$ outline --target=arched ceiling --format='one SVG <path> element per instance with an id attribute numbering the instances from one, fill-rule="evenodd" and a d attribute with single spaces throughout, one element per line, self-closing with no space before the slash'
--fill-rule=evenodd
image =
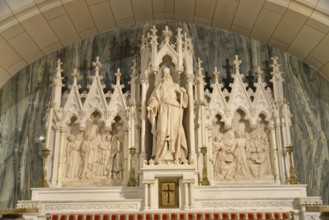
<path id="1" fill-rule="evenodd" d="M 260 41 L 281 49 L 295 56 L 319 70 L 329 80 L 329 0 L 0 0 L 0 87 L 18 71 L 27 65 L 44 56 L 62 48 L 72 43 L 108 30 L 151 21 L 165 19 L 190 22 L 216 27 L 238 33 Z"/>

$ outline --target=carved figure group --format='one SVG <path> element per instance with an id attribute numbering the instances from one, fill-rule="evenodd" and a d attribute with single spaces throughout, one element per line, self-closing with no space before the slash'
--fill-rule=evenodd
<path id="1" fill-rule="evenodd" d="M 66 172 L 65 177 L 69 179 L 72 178 L 78 178 L 82 180 L 87 180 L 93 178 L 101 178 L 114 179 L 118 181 L 122 180 L 123 176 L 123 148 L 122 150 L 123 137 L 122 126 L 113 136 L 108 132 L 105 134 L 101 135 L 97 126 L 93 123 L 87 131 L 82 134 L 82 140 L 78 140 L 77 136 L 70 134 L 67 139 L 68 140 L 66 150 Z"/>
<path id="2" fill-rule="evenodd" d="M 262 179 L 260 180 L 269 179 L 273 179 L 271 171 L 269 152 L 269 145 L 268 138 L 265 132 L 253 131 L 250 134 L 242 131 L 236 131 L 230 130 L 222 135 L 217 134 L 213 140 L 214 160 L 214 172 L 216 180 L 243 180 Z"/>

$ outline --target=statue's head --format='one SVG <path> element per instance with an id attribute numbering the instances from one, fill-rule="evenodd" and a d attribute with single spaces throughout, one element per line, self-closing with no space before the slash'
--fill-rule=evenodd
<path id="1" fill-rule="evenodd" d="M 170 72 L 170 68 L 166 67 L 163 69 L 163 78 L 166 79 L 172 79 Z"/>
<path id="2" fill-rule="evenodd" d="M 76 138 L 72 135 L 69 135 L 68 137 L 68 141 L 72 141 L 71 142 L 75 141 Z"/>

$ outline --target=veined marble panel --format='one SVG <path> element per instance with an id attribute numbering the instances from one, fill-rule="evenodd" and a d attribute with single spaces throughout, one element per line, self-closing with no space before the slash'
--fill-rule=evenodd
<path id="1" fill-rule="evenodd" d="M 92 63 L 98 55 L 103 65 L 101 73 L 104 77 L 105 91 L 111 90 L 110 86 L 115 80 L 114 74 L 117 68 L 121 69 L 123 81 L 129 90 L 130 66 L 135 55 L 139 56 L 139 47 L 141 34 L 147 32 L 154 25 L 161 31 L 167 24 L 171 30 L 181 27 L 193 38 L 195 58 L 201 58 L 206 81 L 211 82 L 213 69 L 217 67 L 222 73 L 222 80 L 227 86 L 232 80 L 231 75 L 233 71 L 232 59 L 237 54 L 242 61 L 241 72 L 246 74 L 246 80 L 250 85 L 255 80 L 254 74 L 258 65 L 266 72 L 265 81 L 269 83 L 270 74 L 270 56 L 278 56 L 285 81 L 284 86 L 284 92 L 290 104 L 290 108 L 293 115 L 291 132 L 294 149 L 294 159 L 297 174 L 301 183 L 308 184 L 308 195 L 313 196 L 321 195 L 325 204 L 329 203 L 329 177 L 328 173 L 329 161 L 328 145 L 329 133 L 329 82 L 318 72 L 294 57 L 279 50 L 237 34 L 209 27 L 185 23 L 165 21 L 158 22 L 129 27 L 101 34 L 73 44 L 59 51 L 45 57 L 24 68 L 6 83 L 0 90 L 0 209 L 15 207 L 17 200 L 23 200 L 30 199 L 31 193 L 30 188 L 38 186 L 42 170 L 41 155 L 43 144 L 40 138 L 45 136 L 44 118 L 51 93 L 50 85 L 58 57 L 64 62 L 63 69 L 64 82 L 66 86 L 71 79 L 70 74 L 76 67 L 80 74 L 79 81 L 82 86 L 81 91 L 87 90 L 88 76 L 93 74 Z"/>

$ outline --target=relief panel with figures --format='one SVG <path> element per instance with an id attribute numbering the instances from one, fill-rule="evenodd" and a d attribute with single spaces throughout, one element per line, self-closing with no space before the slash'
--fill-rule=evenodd
<path id="1" fill-rule="evenodd" d="M 271 172 L 270 149 L 268 134 L 265 121 L 261 117 L 256 127 L 255 128 L 251 127 L 247 120 L 245 120 L 243 111 L 237 111 L 233 120 L 233 128 L 226 130 L 224 129 L 224 125 L 217 120 L 213 125 L 212 138 L 214 169 L 214 177 L 216 181 L 232 181 L 243 180 L 241 181 L 273 180 L 273 176 Z"/>

